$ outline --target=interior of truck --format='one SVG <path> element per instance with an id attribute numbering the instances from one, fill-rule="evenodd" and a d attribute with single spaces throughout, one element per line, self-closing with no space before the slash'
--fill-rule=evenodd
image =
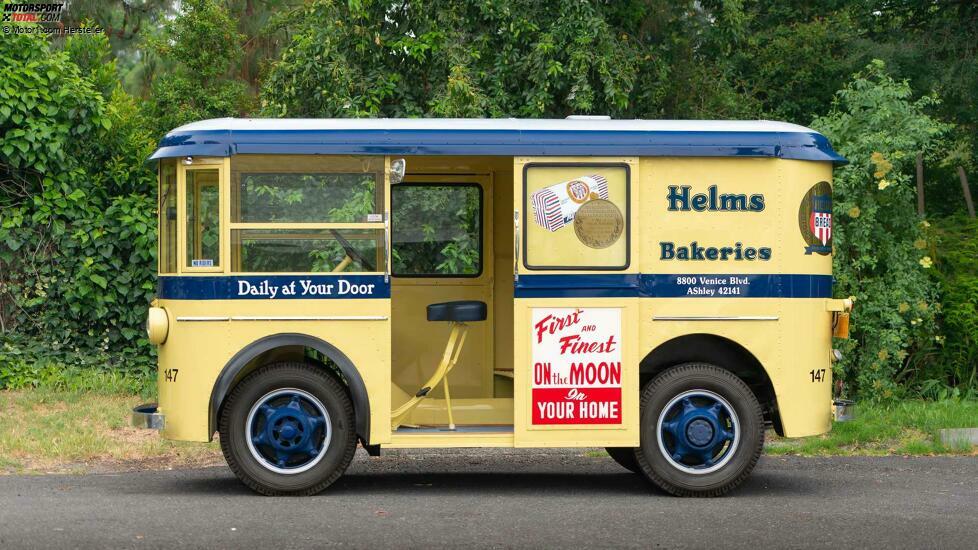
<path id="1" fill-rule="evenodd" d="M 391 188 L 392 236 L 392 400 L 394 428 L 400 433 L 419 431 L 507 431 L 513 425 L 513 218 L 513 159 L 509 157 L 410 157 L 403 181 Z M 412 247 L 425 245 L 432 246 L 428 265 L 406 266 L 398 259 Z M 418 198 L 438 204 L 424 208 L 424 219 L 418 219 Z M 467 254 L 452 245 L 466 243 Z M 406 414 L 396 414 L 404 406 L 411 405 Z M 437 378 L 438 370 L 447 370 L 445 375 Z"/>

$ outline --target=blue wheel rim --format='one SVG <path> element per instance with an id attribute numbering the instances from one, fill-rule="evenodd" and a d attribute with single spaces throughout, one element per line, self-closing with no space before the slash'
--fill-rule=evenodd
<path id="1" fill-rule="evenodd" d="M 728 463 L 735 453 L 740 439 L 740 423 L 733 406 L 722 396 L 707 390 L 690 390 L 677 395 L 662 408 L 656 427 L 659 450 L 672 466 L 684 472 L 694 474 L 706 474 L 718 470 Z"/>
<path id="2" fill-rule="evenodd" d="M 280 474 L 297 474 L 311 469 L 323 458 L 331 440 L 331 422 L 326 408 L 319 399 L 305 391 L 293 388 L 286 388 L 272 391 L 256 401 L 249 412 L 245 427 L 246 442 L 252 455 L 263 467 Z"/>

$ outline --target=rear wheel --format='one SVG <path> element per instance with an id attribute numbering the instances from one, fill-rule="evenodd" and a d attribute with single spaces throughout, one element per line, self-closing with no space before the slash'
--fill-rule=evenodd
<path id="1" fill-rule="evenodd" d="M 710 364 L 690 363 L 668 370 L 648 383 L 641 394 L 641 445 L 635 456 L 639 468 L 653 483 L 669 493 L 679 496 L 719 496 L 735 488 L 748 477 L 760 456 L 763 444 L 763 419 L 760 405 L 749 387 L 741 380 L 730 372 Z"/>
<path id="2" fill-rule="evenodd" d="M 232 390 L 223 408 L 219 426 L 222 451 L 230 467 L 241 481 L 257 492 L 268 495 L 310 495 L 322 491 L 342 475 L 352 459 L 356 445 L 353 406 L 344 389 L 338 381 L 320 368 L 303 363 L 278 363 L 264 367 L 249 375 Z"/>

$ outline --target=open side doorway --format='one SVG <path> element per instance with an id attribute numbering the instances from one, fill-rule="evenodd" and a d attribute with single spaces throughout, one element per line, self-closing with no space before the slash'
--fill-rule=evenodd
<path id="1" fill-rule="evenodd" d="M 391 378 L 392 446 L 438 446 L 437 438 L 450 437 L 453 446 L 472 436 L 474 445 L 512 446 L 513 404 L 512 369 L 512 222 L 508 214 L 512 191 L 512 157 L 409 157 L 404 180 L 391 188 L 392 324 L 392 363 Z M 480 319 L 473 304 L 484 304 L 484 320 Z M 470 306 L 428 306 L 463 302 Z M 462 321 L 454 323 L 452 315 L 462 315 Z M 448 371 L 446 376 L 438 376 L 439 369 Z M 494 205 L 507 205 L 500 212 Z"/>

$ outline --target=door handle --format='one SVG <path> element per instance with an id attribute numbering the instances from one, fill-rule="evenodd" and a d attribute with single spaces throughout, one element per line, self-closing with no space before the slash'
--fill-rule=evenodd
<path id="1" fill-rule="evenodd" d="M 520 242 L 519 210 L 514 210 L 514 283 L 517 283 L 519 278 L 518 269 L 519 264 Z"/>

